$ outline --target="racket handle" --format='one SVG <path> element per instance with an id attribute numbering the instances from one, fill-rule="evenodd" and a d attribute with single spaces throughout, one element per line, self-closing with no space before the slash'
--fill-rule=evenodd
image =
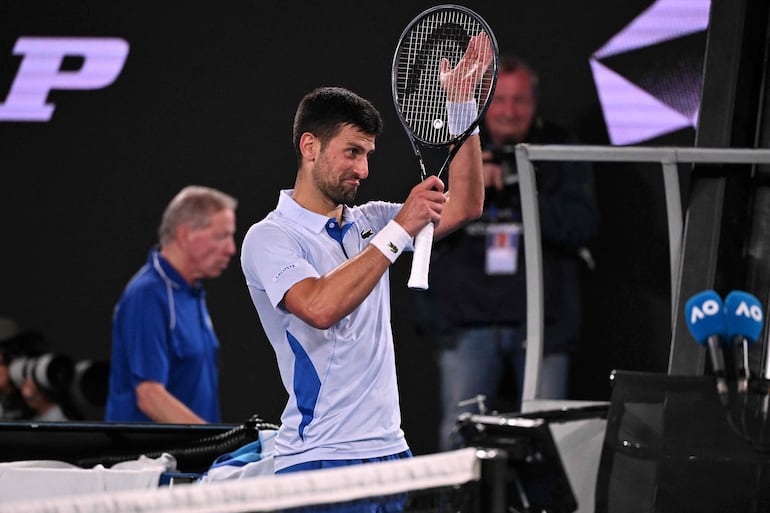
<path id="1" fill-rule="evenodd" d="M 428 272 L 433 240 L 434 224 L 430 222 L 421 229 L 415 237 L 414 244 L 414 251 L 410 276 L 408 282 L 408 287 L 414 289 L 419 289 L 424 290 L 428 289 Z"/>

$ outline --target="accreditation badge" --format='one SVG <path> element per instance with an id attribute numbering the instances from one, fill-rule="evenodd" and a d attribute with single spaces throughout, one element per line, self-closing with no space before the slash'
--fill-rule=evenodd
<path id="1" fill-rule="evenodd" d="M 486 274 L 493 275 L 506 275 L 515 274 L 517 270 L 518 247 L 521 230 L 521 225 L 516 223 L 487 224 L 486 235 Z"/>

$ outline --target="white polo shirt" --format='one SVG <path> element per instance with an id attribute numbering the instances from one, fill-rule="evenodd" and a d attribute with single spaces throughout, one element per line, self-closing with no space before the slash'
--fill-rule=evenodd
<path id="1" fill-rule="evenodd" d="M 343 207 L 343 227 L 339 227 L 336 221 L 303 208 L 292 199 L 290 189 L 280 192 L 277 208 L 249 229 L 242 244 L 241 262 L 247 285 L 264 329 L 276 355 L 282 382 L 290 397 L 281 418 L 281 425 L 276 442 L 276 470 L 307 461 L 370 458 L 400 453 L 408 448 L 402 431 L 390 315 L 389 272 L 385 272 L 373 290 L 360 306 L 326 331 L 313 328 L 278 305 L 291 287 L 305 278 L 322 276 L 362 250 L 376 233 L 396 215 L 402 205 L 388 202 L 372 202 L 352 208 Z"/>

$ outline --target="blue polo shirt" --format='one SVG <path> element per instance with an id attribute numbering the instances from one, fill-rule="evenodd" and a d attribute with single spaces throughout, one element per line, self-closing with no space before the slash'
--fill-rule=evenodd
<path id="1" fill-rule="evenodd" d="M 308 461 L 375 458 L 402 452 L 408 449 L 402 430 L 390 314 L 389 273 L 385 273 L 361 305 L 331 328 L 324 330 L 314 328 L 279 306 L 286 292 L 296 283 L 309 277 L 320 277 L 363 250 L 375 234 L 396 215 L 402 205 L 385 202 L 372 202 L 343 210 L 342 227 L 337 221 L 304 209 L 291 198 L 292 191 L 281 191 L 277 208 L 264 219 L 250 228 L 244 239 L 241 255 L 241 263 L 247 285 L 264 330 L 276 355 L 281 378 L 289 397 L 281 418 L 281 425 L 276 441 L 275 466 L 277 470 Z"/>
<path id="2" fill-rule="evenodd" d="M 205 302 L 205 293 L 200 283 L 190 286 L 156 249 L 151 249 L 147 262 L 128 283 L 114 311 L 113 322 L 111 366 L 108 397 L 105 416 L 106 421 L 150 421 L 137 407 L 135 388 L 141 381 L 154 381 L 164 384 L 168 391 L 203 419 L 210 422 L 219 422 L 221 418 L 218 391 L 218 353 L 219 345 Z"/>

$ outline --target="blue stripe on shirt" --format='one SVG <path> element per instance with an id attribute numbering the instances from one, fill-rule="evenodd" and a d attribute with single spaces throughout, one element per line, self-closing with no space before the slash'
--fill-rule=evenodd
<path id="1" fill-rule="evenodd" d="M 320 380 L 314 367 L 309 357 L 299 342 L 291 333 L 287 331 L 287 338 L 295 357 L 293 386 L 297 402 L 298 409 L 302 415 L 302 420 L 299 426 L 298 431 L 300 438 L 304 440 L 304 429 L 312 421 L 315 406 L 317 402 L 320 390 Z"/>

